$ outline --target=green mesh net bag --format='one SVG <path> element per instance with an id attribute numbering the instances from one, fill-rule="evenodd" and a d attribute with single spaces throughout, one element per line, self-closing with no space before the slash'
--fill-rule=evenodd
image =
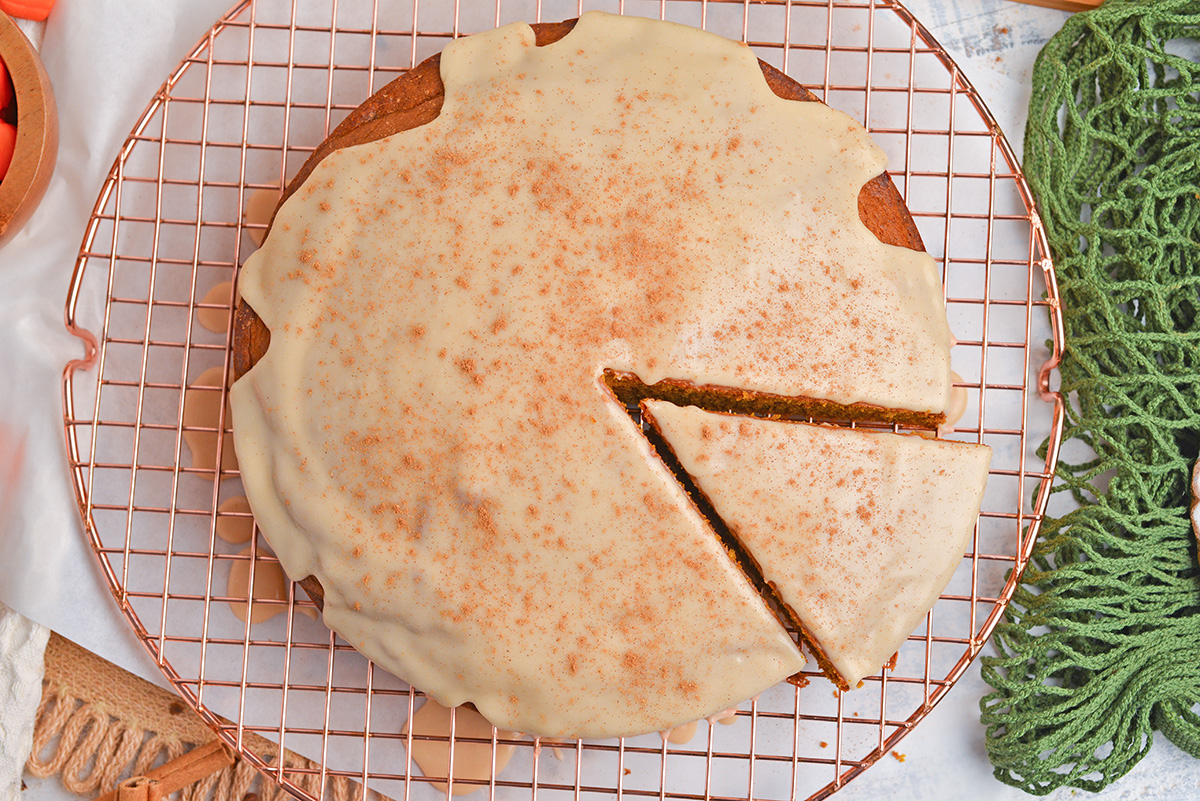
<path id="1" fill-rule="evenodd" d="M 1110 1 L 1098 10 L 1072 16 L 1036 60 L 1024 167 L 1039 200 L 1058 274 L 1066 333 L 1060 389 L 1069 401 L 1056 492 L 1069 492 L 1080 508 L 1046 521 L 1028 568 L 994 640 L 1000 655 L 983 659 L 983 677 L 995 689 L 980 702 L 996 778 L 1037 795 L 1065 785 L 1096 791 L 1127 773 L 1147 753 L 1155 730 L 1195 757 L 1200 752 L 1200 572 L 1190 518 L 1190 474 L 1200 443 L 1200 65 L 1181 54 L 1200 52 L 1200 0 Z"/>

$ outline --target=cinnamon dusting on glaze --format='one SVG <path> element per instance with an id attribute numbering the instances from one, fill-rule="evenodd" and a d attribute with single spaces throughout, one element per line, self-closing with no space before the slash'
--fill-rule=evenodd
<path id="1" fill-rule="evenodd" d="M 271 235 L 243 270 L 242 290 L 271 332 L 270 349 L 234 388 L 238 438 L 255 461 L 243 474 L 260 523 L 293 577 L 314 575 L 326 586 L 326 621 L 368 655 L 448 704 L 474 700 L 490 719 L 536 733 L 604 736 L 665 728 L 734 703 L 799 670 L 801 658 L 600 381 L 603 369 L 788 395 L 809 392 L 835 403 L 879 402 L 941 415 L 949 338 L 929 257 L 879 244 L 858 220 L 859 188 L 884 167 L 880 153 L 848 118 L 775 98 L 747 48 L 672 26 L 585 14 L 569 41 L 587 43 L 588 58 L 554 45 L 535 49 L 530 30 L 519 25 L 456 41 L 441 58 L 445 95 L 440 115 L 423 126 L 327 154 L 278 212 Z M 795 130 L 812 124 L 833 143 L 830 151 L 796 153 Z M 653 70 L 678 45 L 686 54 L 686 79 L 671 62 Z M 587 104 L 560 104 L 585 84 Z M 640 41 L 620 62 L 604 53 Z M 732 88 L 724 106 L 712 87 Z M 839 323 L 858 319 L 853 337 Z M 431 631 L 443 646 L 428 654 Z"/>

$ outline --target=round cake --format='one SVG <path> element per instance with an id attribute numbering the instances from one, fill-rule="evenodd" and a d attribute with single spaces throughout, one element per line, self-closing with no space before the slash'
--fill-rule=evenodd
<path id="1" fill-rule="evenodd" d="M 331 133 L 288 187 L 263 246 L 242 268 L 231 404 L 242 477 L 256 520 L 287 572 L 319 598 L 327 624 L 371 659 L 449 707 L 469 702 L 498 727 L 551 737 L 609 737 L 663 730 L 719 712 L 797 672 L 805 662 L 794 641 L 625 409 L 646 396 L 721 409 L 937 425 L 949 398 L 949 337 L 938 276 L 885 169 L 886 159 L 857 122 L 825 106 L 740 44 L 684 26 L 591 13 L 558 25 L 514 25 L 460 39 L 365 102 Z"/>

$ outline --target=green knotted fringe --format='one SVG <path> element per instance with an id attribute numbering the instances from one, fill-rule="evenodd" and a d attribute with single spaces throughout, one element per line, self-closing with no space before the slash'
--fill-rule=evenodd
<path id="1" fill-rule="evenodd" d="M 1066 337 L 1061 370 L 1062 392 L 1069 400 L 1056 492 L 1069 492 L 1082 508 L 1045 522 L 1034 555 L 994 640 L 1000 655 L 983 659 L 983 677 L 995 689 L 980 702 L 989 752 L 998 780 L 1039 795 L 1065 785 L 1096 791 L 1127 773 L 1147 753 L 1155 729 L 1190 754 L 1200 757 L 1200 572 L 1190 518 L 1190 475 L 1200 441 L 1200 65 L 1173 53 L 1200 51 L 1200 0 L 1110 1 L 1095 11 L 1074 15 L 1044 48 L 1035 66 L 1023 165 L 1041 206 L 1062 294 Z"/>

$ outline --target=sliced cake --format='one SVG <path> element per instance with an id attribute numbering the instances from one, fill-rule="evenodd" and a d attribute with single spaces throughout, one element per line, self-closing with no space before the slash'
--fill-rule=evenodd
<path id="1" fill-rule="evenodd" d="M 928 439 L 918 436 L 719 414 L 659 401 L 645 401 L 642 411 L 708 502 L 785 607 L 790 623 L 800 631 L 829 677 L 845 690 L 880 669 L 921 621 L 948 583 L 969 544 L 980 507 L 992 451 L 986 446 Z"/>
<path id="2" fill-rule="evenodd" d="M 666 729 L 734 705 L 800 669 L 801 654 L 629 419 L 609 388 L 626 379 L 658 390 L 770 399 L 809 409 L 938 423 L 949 395 L 949 335 L 937 272 L 887 176 L 885 156 L 856 121 L 817 102 L 739 43 L 672 23 L 588 13 L 574 25 L 513 25 L 450 42 L 439 59 L 388 86 L 340 124 L 290 185 L 263 245 L 240 274 L 232 410 L 243 480 L 256 520 L 290 576 L 319 588 L 326 622 L 362 652 L 447 706 L 470 702 L 502 728 L 549 736 L 612 736 Z"/>

